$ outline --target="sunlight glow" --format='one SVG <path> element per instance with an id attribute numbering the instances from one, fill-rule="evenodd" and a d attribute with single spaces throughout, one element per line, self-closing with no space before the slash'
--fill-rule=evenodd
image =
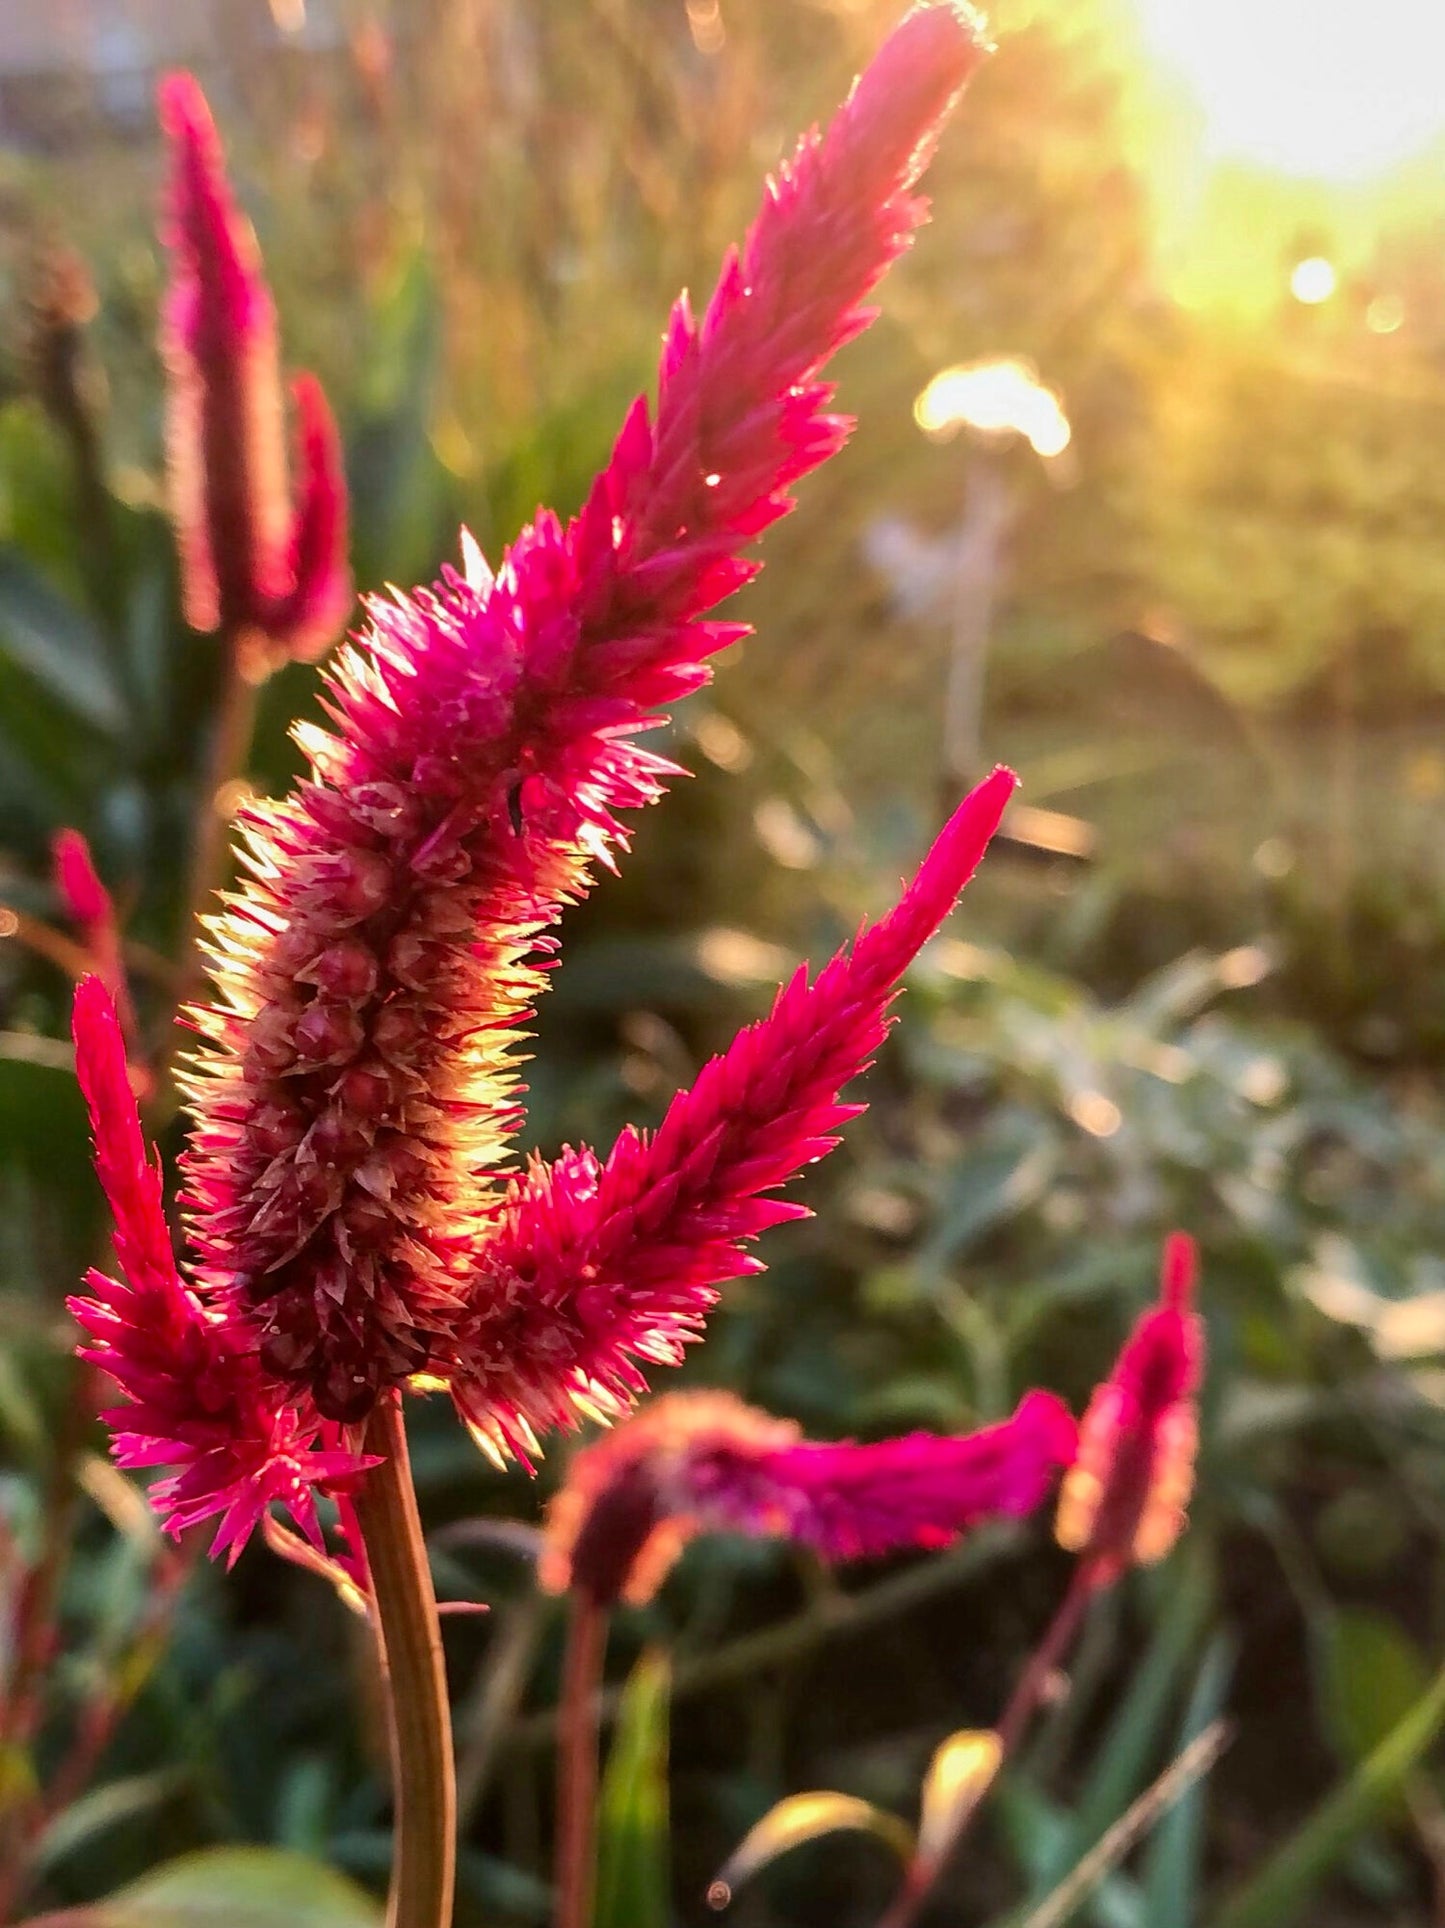
<path id="1" fill-rule="evenodd" d="M 1022 435 L 1040 456 L 1048 460 L 1062 454 L 1071 441 L 1071 430 L 1057 394 L 1040 382 L 1032 366 L 1017 359 L 999 359 L 945 368 L 931 380 L 915 401 L 914 416 L 921 430 L 939 440 L 965 426 L 988 436 Z"/>
<path id="2" fill-rule="evenodd" d="M 1322 257 L 1315 256 L 1302 260 L 1295 265 L 1290 278 L 1290 290 L 1295 299 L 1304 305 L 1319 305 L 1330 299 L 1336 291 L 1338 285 L 1336 272 L 1332 264 Z"/>
<path id="3" fill-rule="evenodd" d="M 1206 145 L 1213 156 L 1246 159 L 1297 176 L 1335 182 L 1367 180 L 1426 148 L 1445 133 L 1445 5 L 1428 0 L 1269 0 L 1136 0 L 1146 37 L 1158 59 L 1182 79 L 1204 112 Z"/>

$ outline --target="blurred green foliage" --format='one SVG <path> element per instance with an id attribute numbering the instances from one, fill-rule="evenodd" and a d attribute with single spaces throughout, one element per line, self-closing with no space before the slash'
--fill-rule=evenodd
<path id="1" fill-rule="evenodd" d="M 1079 1917 L 1111 1928 L 1272 1921 L 1313 1896 L 1320 1924 L 1412 1923 L 1444 1858 L 1434 1739 L 1445 1539 L 1445 1149 L 1433 1073 L 1445 1044 L 1438 436 L 1445 312 L 1424 238 L 1399 231 L 1339 309 L 1231 329 L 1170 303 L 1151 254 L 1150 185 L 1134 163 L 1139 106 L 1108 5 L 1036 10 L 1018 3 L 931 182 L 938 220 L 842 373 L 861 431 L 779 534 L 746 611 L 762 632 L 670 732 L 696 779 L 642 826 L 625 876 L 569 921 L 567 965 L 541 1017 L 531 1125 L 544 1146 L 649 1120 L 802 953 L 818 956 L 884 900 L 935 811 L 945 622 L 901 613 L 861 542 L 885 510 L 934 538 L 956 523 L 969 455 L 916 433 L 911 398 L 940 364 L 1003 351 L 1033 356 L 1074 422 L 1073 479 L 1011 461 L 1019 513 L 990 666 L 989 746 L 1020 764 L 1030 801 L 1081 817 L 1097 838 L 1092 862 L 998 849 L 955 929 L 922 960 L 845 1151 L 807 1185 L 817 1218 L 769 1239 L 770 1273 L 733 1289 L 692 1369 L 829 1434 L 977 1424 L 1041 1381 L 1082 1402 L 1148 1290 L 1162 1232 L 1183 1224 L 1203 1240 L 1212 1361 L 1196 1529 L 1183 1555 L 1098 1616 L 1069 1702 L 1053 1714 L 949 1881 L 948 1920 L 1022 1922 L 1184 1743 L 1226 1710 L 1234 1742 L 1126 1870 L 1111 1869 Z M 468 521 L 493 557 L 538 500 L 575 505 L 650 354 L 676 285 L 702 286 L 786 136 L 833 100 L 886 10 L 734 0 L 718 14 L 654 0 L 400 2 L 347 13 L 349 36 L 323 56 L 239 36 L 206 74 L 266 251 L 293 359 L 316 366 L 341 409 L 362 587 L 425 579 Z M 123 909 L 143 1021 L 164 1013 L 218 663 L 181 622 L 157 467 L 155 148 L 90 136 L 47 158 L 4 157 L 7 328 L 0 429 L 0 895 L 16 914 L 57 923 L 46 843 L 62 823 L 83 828 Z M 366 1715 L 364 1652 L 315 1582 L 253 1554 L 233 1582 L 196 1571 L 160 1639 L 154 1529 L 87 1437 L 48 1710 L 34 1756 L 0 1761 L 0 1796 L 54 1770 L 98 1684 L 119 1683 L 126 1709 L 88 1791 L 50 1820 L 32 1907 L 93 1901 L 170 1855 L 225 1845 L 240 1879 L 263 1881 L 237 1844 L 270 1844 L 374 1883 L 385 1868 L 384 1761 Z M 686 1921 L 736 1838 L 782 1794 L 824 1785 L 909 1814 L 932 1747 L 961 1723 L 984 1724 L 1057 1595 L 1060 1568 L 1036 1532 L 901 1576 L 828 1578 L 782 1550 L 705 1545 L 614 1644 L 624 1660 L 650 1638 L 673 1649 L 671 1906 Z M 71 1462 L 63 1300 L 101 1237 L 54 962 L 0 943 L 0 1535 L 35 1560 Z M 457 1620 L 447 1634 L 472 1799 L 458 1923 L 545 1919 L 547 1728 L 559 1633 L 506 1544 L 456 1530 L 479 1515 L 536 1521 L 538 1491 L 489 1473 L 440 1412 L 421 1421 L 415 1458 L 443 1585 L 497 1599 L 496 1628 Z M 609 1789 L 614 1920 L 659 1920 L 660 1676 L 643 1671 L 628 1693 Z M 737 1903 L 747 1922 L 866 1923 L 888 1892 L 883 1857 L 806 1849 Z M 267 688 L 250 778 L 274 791 L 295 772 L 286 723 L 315 706 L 313 674 L 291 669 Z M 191 1861 L 99 1918 L 190 1921 L 185 1894 L 230 1895 L 217 1862 Z M 1406 286 L 1419 324 L 1383 339 L 1361 332 L 1361 301 Z M 320 1887 L 286 1918 L 361 1921 L 349 1889 Z M 507 1720 L 487 1712 L 504 1651 L 515 1666 Z"/>

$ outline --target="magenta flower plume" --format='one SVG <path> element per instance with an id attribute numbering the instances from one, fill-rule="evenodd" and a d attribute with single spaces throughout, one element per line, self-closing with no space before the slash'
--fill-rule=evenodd
<path id="1" fill-rule="evenodd" d="M 462 1347 L 493 1318 L 521 1275 L 484 1263 L 499 1204 L 493 1183 L 518 1117 L 512 1053 L 541 981 L 548 926 L 624 834 L 616 812 L 655 800 L 670 768 L 632 740 L 660 720 L 656 708 L 706 680 L 705 660 L 742 631 L 707 614 L 755 571 L 741 552 L 788 507 L 790 485 L 839 447 L 845 433 L 818 370 L 868 320 L 865 298 L 924 215 L 911 189 L 980 46 L 964 10 L 947 1 L 916 9 L 898 27 L 825 134 L 809 136 L 773 181 L 743 250 L 730 257 L 701 322 L 680 302 L 666 334 L 655 417 L 639 400 L 575 522 L 539 515 L 492 578 L 469 543 L 466 574 L 372 611 L 370 627 L 329 673 L 330 731 L 299 731 L 312 774 L 288 802 L 256 807 L 245 820 L 251 875 L 213 932 L 218 1006 L 195 1016 L 205 1040 L 189 1087 L 198 1122 L 187 1164 L 188 1209 L 204 1299 L 251 1323 L 266 1369 L 335 1420 L 361 1419 L 383 1390 L 420 1373 L 455 1379 Z M 573 1292 L 565 1310 L 516 1308 L 525 1345 L 491 1418 L 491 1356 L 469 1375 L 466 1409 L 498 1439 L 519 1440 L 590 1392 L 579 1359 L 597 1350 Z M 661 1356 L 671 1345 L 636 1326 L 632 1337 Z M 253 289 L 239 270 L 217 281 Z M 777 1208 L 751 1207 L 754 1228 Z"/>
<path id="2" fill-rule="evenodd" d="M 346 557 L 346 497 L 337 438 L 324 398 L 310 377 L 298 384 L 298 507 L 289 503 L 276 318 L 254 234 L 232 197 L 215 128 L 200 87 L 189 73 L 164 78 L 158 96 L 161 122 L 171 147 L 172 171 L 163 236 L 174 264 L 162 315 L 162 349 L 169 376 L 167 442 L 172 509 L 177 528 L 186 619 L 198 631 L 222 630 L 258 672 L 290 657 L 315 658 L 337 635 L 352 600 Z"/>
<path id="3" fill-rule="evenodd" d="M 724 1392 L 665 1395 L 576 1456 L 549 1512 L 539 1576 L 550 1592 L 581 1591 L 600 1606 L 650 1600 L 688 1541 L 704 1532 L 729 1532 L 794 1540 L 833 1562 L 874 1557 L 909 1548 L 939 1548 L 989 1518 L 1026 1516 L 1043 1503 L 1057 1473 L 1073 1455 L 1077 1429 L 1065 1406 L 1050 1393 L 1029 1393 L 1009 1420 L 968 1435 L 947 1437 L 918 1433 L 873 1444 L 808 1442 L 794 1423 L 773 1418 Z"/>
<path id="4" fill-rule="evenodd" d="M 114 1216 L 119 1281 L 92 1270 L 85 1280 L 93 1296 L 68 1302 L 90 1341 L 81 1354 L 109 1374 L 129 1402 L 103 1415 L 114 1430 L 114 1452 L 121 1466 L 177 1469 L 150 1488 L 150 1497 L 172 1534 L 209 1517 L 221 1516 L 213 1551 L 236 1555 L 271 1503 L 284 1503 L 309 1541 L 321 1544 L 314 1494 L 353 1480 L 370 1461 L 319 1443 L 317 1422 L 306 1422 L 264 1381 L 248 1338 L 205 1309 L 179 1275 L 164 1214 L 160 1173 L 146 1153 L 115 1008 L 99 978 L 89 977 L 77 989 L 74 1013 L 77 1071 L 94 1132 L 97 1168 Z"/>
<path id="5" fill-rule="evenodd" d="M 747 1028 L 673 1103 L 655 1136 L 625 1130 L 604 1166 L 588 1151 L 566 1153 L 554 1166 L 535 1165 L 513 1185 L 469 1296 L 470 1318 L 454 1370 L 452 1396 L 479 1438 L 517 1447 L 513 1415 L 532 1427 L 561 1423 L 568 1402 L 608 1415 L 629 1401 L 643 1383 L 635 1359 L 675 1364 L 686 1341 L 696 1336 L 723 1280 L 763 1268 L 747 1247 L 762 1231 L 807 1209 L 769 1195 L 834 1146 L 838 1127 L 864 1108 L 838 1095 L 866 1067 L 886 1033 L 888 1009 L 905 967 L 947 914 L 984 853 L 1015 785 L 1013 774 L 1000 768 L 962 802 L 894 911 L 862 934 L 810 983 L 804 969 L 780 993 L 769 1017 Z"/>
<path id="6" fill-rule="evenodd" d="M 98 874 L 87 840 L 78 830 L 67 828 L 58 831 L 52 841 L 52 866 L 55 887 L 70 922 L 76 927 L 91 970 L 99 977 L 118 1012 L 127 1041 L 135 1047 L 136 1025 L 125 973 L 121 935 L 112 897 Z"/>
<path id="7" fill-rule="evenodd" d="M 1095 1391 L 1081 1426 L 1078 1453 L 1062 1488 L 1056 1530 L 1058 1541 L 1088 1562 L 1101 1585 L 1110 1581 L 1131 1564 L 1155 1564 L 1171 1550 L 1183 1530 L 1193 1484 L 1198 1438 L 1196 1398 L 1203 1372 L 1205 1341 L 1202 1321 L 1192 1308 L 1198 1252 L 1188 1236 L 1176 1232 L 1166 1241 L 1161 1270 L 1160 1303 L 1139 1317 L 1108 1379 Z"/>

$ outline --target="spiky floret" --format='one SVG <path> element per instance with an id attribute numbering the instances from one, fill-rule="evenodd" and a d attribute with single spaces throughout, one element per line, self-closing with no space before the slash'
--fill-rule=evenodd
<path id="1" fill-rule="evenodd" d="M 755 572 L 740 552 L 789 506 L 790 485 L 834 451 L 846 434 L 817 371 L 870 318 L 863 301 L 924 215 L 910 189 L 980 48 L 968 15 L 949 1 L 914 10 L 894 33 L 825 134 L 809 136 L 773 181 L 743 251 L 730 257 L 701 322 L 680 302 L 665 337 L 655 420 L 639 399 L 580 515 L 568 527 L 543 514 L 516 542 L 494 580 L 470 544 L 465 576 L 449 570 L 432 590 L 372 607 L 369 630 L 333 666 L 326 700 L 334 731 L 299 732 L 312 773 L 288 802 L 254 809 L 245 825 L 251 875 L 213 933 L 217 1007 L 195 1017 L 205 1039 L 190 1087 L 198 1122 L 187 1164 L 188 1212 L 205 1297 L 253 1327 L 267 1368 L 338 1420 L 361 1417 L 383 1389 L 425 1369 L 446 1372 L 459 1322 L 474 1323 L 469 1287 L 492 1230 L 497 1198 L 489 1186 L 517 1119 L 511 1052 L 538 989 L 547 928 L 623 834 L 616 812 L 655 800 L 670 769 L 631 740 L 658 721 L 657 708 L 706 680 L 705 659 L 742 632 L 706 614 Z M 538 1416 L 550 1424 L 559 1402 L 550 1385 Z"/>
<path id="2" fill-rule="evenodd" d="M 1050 1393 L 1029 1393 L 1009 1419 L 971 1434 L 950 1437 L 919 1433 L 869 1444 L 806 1441 L 795 1423 L 774 1418 L 721 1391 L 664 1395 L 575 1457 L 549 1512 L 539 1575 L 548 1591 L 582 1590 L 600 1605 L 650 1600 L 688 1541 L 707 1531 L 793 1539 L 833 1561 L 878 1557 L 904 1548 L 940 1548 L 988 1518 L 1026 1516 L 1043 1502 L 1060 1467 L 1072 1457 L 1077 1429 L 1065 1406 Z"/>
<path id="3" fill-rule="evenodd" d="M 213 1551 L 236 1555 L 271 1503 L 284 1503 L 307 1538 L 321 1545 L 314 1492 L 346 1484 L 371 1463 L 323 1439 L 314 1416 L 307 1421 L 266 1379 L 245 1336 L 203 1306 L 178 1273 L 164 1214 L 160 1172 L 147 1153 L 128 1075 L 124 1043 L 112 1001 L 98 977 L 87 977 L 78 987 L 74 1011 L 77 1072 L 92 1123 L 98 1172 L 114 1217 L 119 1280 L 92 1269 L 85 1280 L 92 1296 L 71 1298 L 68 1305 L 90 1340 L 81 1353 L 114 1379 L 128 1402 L 103 1414 L 113 1430 L 113 1451 L 121 1466 L 175 1469 L 150 1488 L 150 1497 L 172 1534 L 208 1518 L 221 1517 Z"/>
<path id="4" fill-rule="evenodd" d="M 494 1235 L 480 1255 L 452 1371 L 452 1397 L 480 1441 L 526 1451 L 529 1433 L 563 1422 L 569 1403 L 607 1416 L 622 1408 L 644 1384 L 637 1362 L 676 1363 L 686 1342 L 697 1336 L 724 1280 L 763 1268 L 749 1247 L 762 1231 L 807 1209 L 770 1195 L 834 1146 L 838 1128 L 864 1107 L 842 1102 L 839 1094 L 868 1064 L 887 1031 L 889 1007 L 907 964 L 942 922 L 982 857 L 1015 784 L 1011 773 L 1000 768 L 960 804 L 895 909 L 832 959 L 811 983 L 802 969 L 779 994 L 770 1016 L 745 1029 L 672 1104 L 654 1136 L 626 1129 L 603 1165 L 586 1149 L 532 1168 L 509 1189 Z"/>
<path id="5" fill-rule="evenodd" d="M 161 347 L 167 370 L 167 455 L 172 512 L 176 523 L 186 619 L 196 630 L 223 630 L 256 674 L 291 657 L 311 660 L 334 640 L 352 602 L 347 560 L 346 495 L 337 435 L 321 388 L 312 377 L 297 378 L 297 503 L 289 497 L 276 317 L 254 234 L 231 194 L 219 140 L 204 97 L 192 75 L 177 72 L 162 80 L 157 101 L 173 162 L 162 231 L 173 264 L 162 312 Z"/>
<path id="6" fill-rule="evenodd" d="M 1198 1256 L 1192 1239 L 1177 1232 L 1166 1241 L 1161 1268 L 1160 1302 L 1137 1320 L 1107 1380 L 1096 1389 L 1081 1425 L 1078 1453 L 1061 1490 L 1056 1530 L 1058 1541 L 1088 1562 L 1101 1583 L 1115 1578 L 1128 1564 L 1155 1564 L 1172 1549 L 1184 1528 L 1198 1442 L 1197 1395 L 1203 1372 L 1205 1339 L 1202 1321 L 1192 1307 Z"/>

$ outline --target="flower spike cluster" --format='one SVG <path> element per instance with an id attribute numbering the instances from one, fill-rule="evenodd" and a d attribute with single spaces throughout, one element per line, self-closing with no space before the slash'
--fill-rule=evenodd
<path id="1" fill-rule="evenodd" d="M 372 1462 L 318 1439 L 321 1428 L 275 1397 L 243 1336 L 206 1311 L 179 1275 L 164 1214 L 160 1173 L 147 1154 L 127 1069 L 125 1045 L 112 1001 L 98 977 L 87 977 L 79 985 L 73 1010 L 77 1071 L 94 1131 L 98 1172 L 114 1217 L 118 1280 L 92 1269 L 85 1279 L 91 1296 L 71 1298 L 68 1305 L 88 1338 L 81 1355 L 109 1373 L 129 1402 L 103 1415 L 115 1431 L 114 1453 L 121 1466 L 176 1469 L 150 1487 L 150 1498 L 173 1535 L 208 1517 L 221 1516 L 212 1553 L 236 1556 L 271 1504 L 283 1503 L 312 1544 L 321 1546 L 314 1492 L 346 1485 Z"/>
<path id="2" fill-rule="evenodd" d="M 980 47 L 970 14 L 942 0 L 906 16 L 825 133 L 809 135 L 768 187 L 761 213 L 699 320 L 680 302 L 665 337 L 655 414 L 639 400 L 575 522 L 539 515 L 492 576 L 473 546 L 435 588 L 372 607 L 369 629 L 329 670 L 330 729 L 298 732 L 312 774 L 285 803 L 257 806 L 245 820 L 249 876 L 212 931 L 216 1006 L 193 1015 L 203 1038 L 189 1086 L 197 1123 L 187 1163 L 187 1209 L 204 1301 L 250 1331 L 268 1373 L 336 1422 L 362 1419 L 382 1392 L 417 1375 L 467 1383 L 466 1410 L 498 1442 L 515 1445 L 590 1393 L 582 1360 L 600 1339 L 585 1291 L 527 1324 L 524 1272 L 488 1262 L 500 1201 L 499 1174 L 518 1118 L 512 1053 L 535 996 L 559 907 L 588 887 L 590 867 L 625 839 L 616 813 L 656 799 L 670 767 L 634 743 L 666 703 L 706 680 L 706 659 L 742 632 L 708 613 L 756 571 L 745 550 L 789 505 L 789 488 L 844 440 L 820 367 L 870 319 L 865 299 L 924 216 L 913 186 Z M 515 1311 L 528 1343 L 494 1414 L 491 1355 L 473 1370 L 466 1349 Z M 674 1341 L 634 1329 L 626 1343 L 643 1356 L 672 1357 Z M 730 1245 L 780 1214 L 769 1204 L 723 1238 Z"/>
<path id="3" fill-rule="evenodd" d="M 1025 1517 L 1042 1503 L 1055 1476 L 1074 1454 L 1076 1426 L 1062 1403 L 1048 1393 L 1029 1393 L 1009 1419 L 969 1435 L 948 1437 L 919 1433 L 871 1444 L 806 1442 L 796 1424 L 770 1416 L 721 1391 L 665 1395 L 576 1456 L 549 1511 L 539 1577 L 551 1592 L 580 1591 L 599 1606 L 650 1601 L 687 1542 L 704 1532 L 788 1538 L 836 1561 L 875 1557 L 906 1548 L 940 1548 L 989 1517 Z"/>
<path id="4" fill-rule="evenodd" d="M 565 1422 L 568 1404 L 612 1417 L 645 1385 L 636 1361 L 675 1365 L 728 1279 L 763 1269 L 749 1247 L 763 1230 L 807 1214 L 806 1207 L 770 1195 L 835 1145 L 838 1128 L 864 1108 L 839 1096 L 871 1060 L 887 1030 L 889 1007 L 905 968 L 947 915 L 983 855 L 1015 785 L 1013 774 L 1000 768 L 963 800 L 895 909 L 831 960 L 811 983 L 802 969 L 780 993 L 769 1016 L 749 1027 L 674 1100 L 655 1136 L 626 1129 L 604 1164 L 586 1150 L 565 1153 L 554 1165 L 536 1163 L 511 1187 L 492 1238 L 482 1254 L 451 1386 L 456 1403 L 480 1441 L 525 1452 L 528 1426 L 538 1430 Z"/>
<path id="5" fill-rule="evenodd" d="M 336 638 L 351 605 L 345 486 L 336 431 L 319 384 L 306 375 L 295 382 L 297 501 L 289 501 L 276 319 L 254 235 L 231 195 L 218 138 L 203 94 L 192 76 L 178 72 L 163 79 L 157 99 L 173 163 L 163 235 L 173 262 L 162 318 L 162 349 L 168 372 L 167 450 L 172 510 L 177 526 L 186 619 L 195 630 L 223 631 L 257 674 L 291 658 L 313 660 Z"/>
<path id="6" fill-rule="evenodd" d="M 1198 1444 L 1196 1400 L 1204 1365 L 1204 1329 L 1193 1305 L 1198 1253 L 1191 1238 L 1176 1232 L 1166 1241 L 1161 1268 L 1160 1303 L 1141 1316 L 1120 1353 L 1110 1378 L 1095 1391 L 1081 1426 L 1078 1453 L 1061 1490 L 1056 1532 L 1060 1544 L 1081 1556 L 1100 1585 L 1109 1583 L 1131 1564 L 1154 1564 L 1172 1549 L 1184 1528 Z"/>

